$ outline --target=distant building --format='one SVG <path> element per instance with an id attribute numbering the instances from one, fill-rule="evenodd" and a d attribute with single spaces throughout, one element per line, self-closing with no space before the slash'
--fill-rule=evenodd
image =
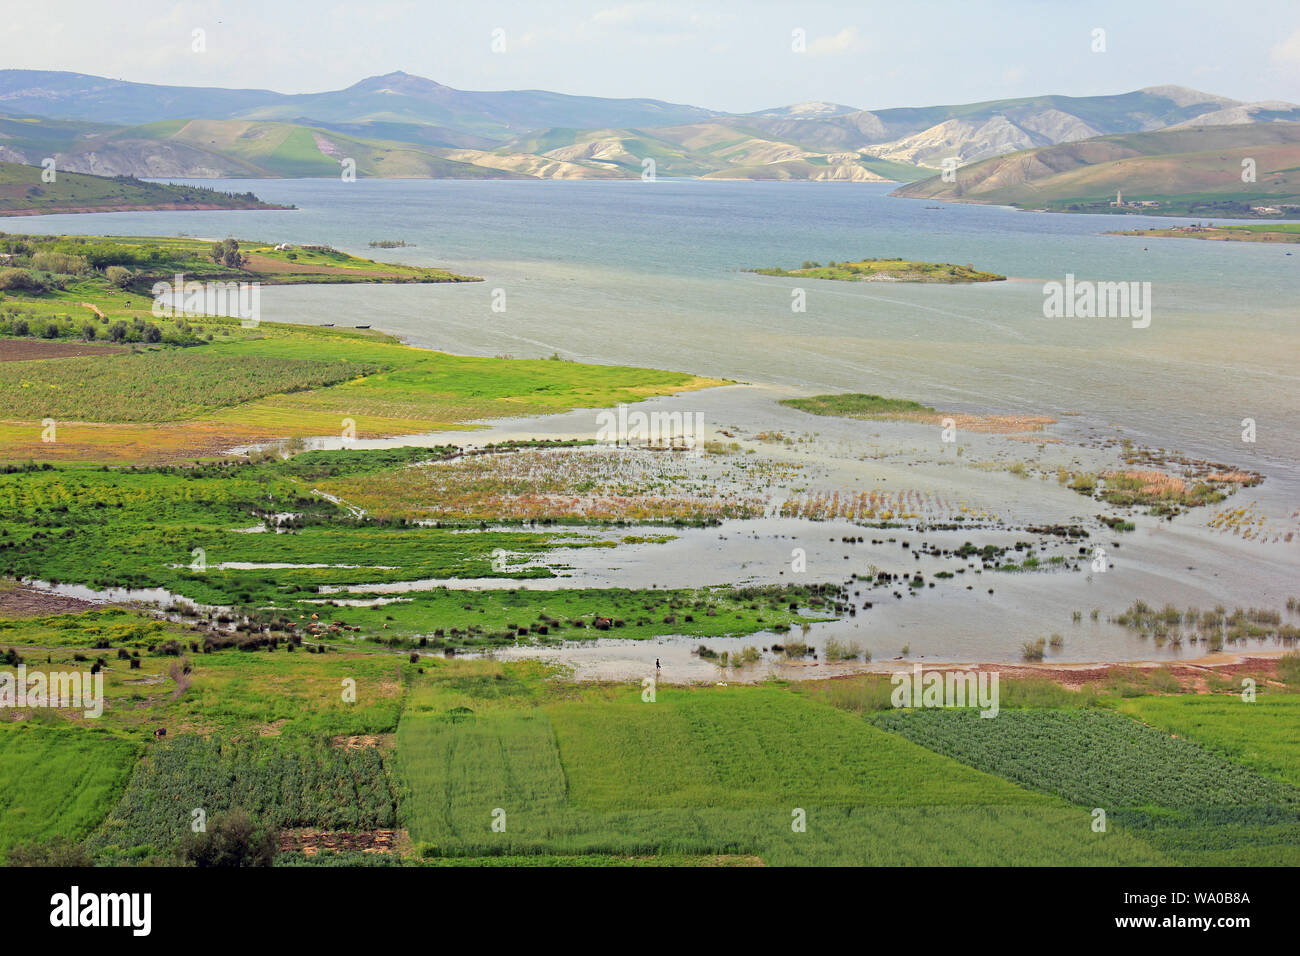
<path id="1" fill-rule="evenodd" d="M 1122 191 L 1117 189 L 1116 199 L 1109 204 L 1113 207 L 1123 207 L 1125 204 L 1122 198 Z"/>

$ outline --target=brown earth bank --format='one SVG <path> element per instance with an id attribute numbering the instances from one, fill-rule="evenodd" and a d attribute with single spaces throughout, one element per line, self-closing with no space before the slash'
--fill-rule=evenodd
<path id="1" fill-rule="evenodd" d="M 22 339 L 8 339 L 0 341 L 0 362 L 23 361 L 68 357 L 97 356 L 126 352 L 127 348 L 119 346 L 83 344 Z"/>
<path id="2" fill-rule="evenodd" d="M 54 593 L 29 588 L 9 582 L 0 581 L 0 617 L 11 618 L 34 617 L 53 614 L 76 613 L 101 607 L 102 605 L 80 599 L 62 596 Z"/>
<path id="3" fill-rule="evenodd" d="M 1103 685 L 1113 680 L 1144 680 L 1157 671 L 1167 672 L 1178 681 L 1181 693 L 1209 693 L 1208 678 L 1212 676 L 1223 678 L 1250 676 L 1263 683 L 1281 683 L 1278 677 L 1278 660 L 1286 651 L 1278 650 L 1239 654 L 1224 652 L 1187 660 L 1166 662 L 1144 661 L 1121 663 L 1036 664 L 1032 663 L 938 663 L 923 666 L 925 673 L 951 671 L 997 673 L 1000 680 L 1049 679 L 1067 689 L 1078 690 L 1091 685 Z M 909 672 L 915 661 L 887 670 L 862 671 L 825 678 L 829 680 L 843 680 L 870 676 Z"/>

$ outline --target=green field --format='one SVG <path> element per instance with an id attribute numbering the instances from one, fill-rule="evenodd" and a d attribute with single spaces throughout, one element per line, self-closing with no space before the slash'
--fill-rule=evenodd
<path id="1" fill-rule="evenodd" d="M 211 818 L 238 808 L 250 814 L 267 828 L 323 827 L 332 830 L 352 831 L 391 828 L 395 825 L 396 804 L 378 747 L 341 748 L 319 738 L 296 739 L 274 738 L 245 741 L 179 735 L 156 744 L 137 766 L 124 793 L 88 844 L 100 864 L 164 856 L 190 831 L 192 810 L 201 809 Z"/>
<path id="2" fill-rule="evenodd" d="M 20 711 L 0 729 L 0 849 L 64 837 L 101 864 L 164 863 L 181 849 L 195 808 L 214 819 L 242 810 L 264 831 L 321 832 L 361 839 L 388 834 L 397 855 L 346 850 L 313 856 L 285 850 L 278 864 L 553 865 L 735 864 L 908 865 L 1100 865 L 1294 863 L 1300 829 L 1300 790 L 1282 780 L 1296 763 L 1293 694 L 1269 694 L 1249 706 L 1230 696 L 1128 697 L 1117 704 L 1178 735 L 1096 706 L 1111 698 L 1076 694 L 1044 681 L 1004 681 L 1001 713 L 989 720 L 972 711 L 895 711 L 887 705 L 888 679 L 695 687 L 573 682 L 538 662 L 507 663 L 421 655 L 326 634 L 322 652 L 295 640 L 204 649 L 185 626 L 112 609 L 0 620 L 0 647 L 16 647 L 30 667 L 83 668 L 99 656 L 107 678 L 104 716 L 94 721 L 66 711 Z M 1108 813 L 1106 833 L 1093 832 L 1095 807 Z"/>
<path id="3" fill-rule="evenodd" d="M 95 731 L 0 723 L 0 861 L 15 844 L 62 839 L 79 842 L 99 823 L 124 786 L 139 751 L 139 744 Z"/>
<path id="4" fill-rule="evenodd" d="M 659 689 L 654 703 L 643 702 L 636 688 L 569 692 L 571 701 L 546 701 L 550 694 L 520 682 L 489 701 L 451 688 L 412 700 L 398 730 L 397 759 L 402 788 L 402 817 L 419 852 L 430 855 L 601 854 L 759 854 L 767 863 L 851 865 L 1152 863 L 1163 857 L 1125 834 L 1092 835 L 1085 813 L 941 758 L 859 719 L 776 688 Z M 797 810 L 806 814 L 806 830 L 796 831 Z M 504 832 L 491 828 L 504 812 Z"/>
<path id="5" fill-rule="evenodd" d="M 1057 795 L 1076 805 L 1105 810 L 1109 821 L 1130 829 L 1174 860 L 1191 865 L 1295 865 L 1300 862 L 1300 789 L 1259 773 L 1195 743 L 1104 710 L 1007 710 L 991 721 L 973 711 L 933 710 L 882 714 L 872 718 L 877 725 L 967 764 L 1037 791 Z M 1185 708 L 1187 698 L 1168 698 L 1179 702 Z"/>
<path id="6" fill-rule="evenodd" d="M 1260 693 L 1255 701 L 1247 703 L 1237 694 L 1178 697 L 1149 696 L 1127 699 L 1119 703 L 1119 709 L 1141 721 L 1220 753 L 1262 774 L 1300 787 L 1300 762 L 1296 758 L 1296 741 L 1300 739 L 1300 694 Z"/>

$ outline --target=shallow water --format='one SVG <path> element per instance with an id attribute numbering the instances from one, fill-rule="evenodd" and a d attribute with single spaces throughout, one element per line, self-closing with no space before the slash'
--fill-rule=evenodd
<path id="1" fill-rule="evenodd" d="M 654 184 L 307 180 L 225 184 L 302 207 L 292 212 L 129 213 L 47 217 L 22 222 L 24 231 L 254 237 L 270 241 L 323 242 L 369 257 L 441 266 L 486 277 L 484 283 L 453 285 L 270 287 L 261 292 L 265 320 L 375 326 L 419 345 L 466 354 L 540 356 L 668 368 L 753 383 L 756 387 L 715 389 L 657 401 L 653 406 L 704 414 L 710 433 L 732 426 L 818 432 L 819 448 L 803 451 L 828 488 L 878 480 L 886 487 L 936 489 L 998 514 L 1008 525 L 1088 519 L 1101 507 L 1049 482 L 951 468 L 933 434 L 913 426 L 816 418 L 775 404 L 783 396 L 830 391 L 863 391 L 915 399 L 946 410 L 1049 415 L 1061 420 L 1044 435 L 1067 443 L 1038 450 L 1000 438 L 962 435 L 972 457 L 1095 463 L 1107 460 L 1097 446 L 1119 438 L 1260 471 L 1268 481 L 1231 497 L 1225 505 L 1251 504 L 1285 531 L 1300 508 L 1300 436 L 1293 425 L 1300 402 L 1300 247 L 1107 237 L 1105 230 L 1172 225 L 1170 219 L 1032 214 L 994 207 L 943 205 L 888 198 L 882 185 L 660 181 Z M 859 641 L 881 659 L 905 645 L 928 660 L 1017 660 L 1022 642 L 1057 631 L 1066 637 L 1062 660 L 1123 660 L 1199 654 L 1191 648 L 1158 650 L 1104 620 L 1139 597 L 1153 604 L 1279 606 L 1297 589 L 1297 544 L 1246 542 L 1207 530 L 1204 510 L 1169 522 L 1140 518 L 1104 575 L 1057 571 L 959 578 L 901 599 L 876 590 L 873 609 L 832 625 L 815 625 L 809 637 L 820 648 L 829 637 Z M 559 552 L 569 577 L 523 582 L 525 587 L 785 583 L 791 547 L 807 548 L 810 579 L 838 581 L 873 564 L 904 571 L 892 549 L 839 545 L 840 534 L 887 535 L 870 529 L 768 518 L 707 529 L 672 529 L 673 543 Z M 958 286 L 800 281 L 746 275 L 741 268 L 889 255 L 963 263 L 1012 276 L 1009 282 Z M 1095 280 L 1152 282 L 1154 305 L 1151 327 L 1137 330 L 1125 319 L 1043 319 L 1043 283 L 1070 274 Z M 580 410 L 542 419 L 497 421 L 487 430 L 426 435 L 420 443 L 476 443 L 533 437 L 590 437 L 595 413 Z M 611 674 L 644 666 L 648 645 L 605 644 L 567 653 Z M 891 537 L 955 547 L 968 537 L 983 543 L 1016 533 L 890 533 Z M 713 667 L 688 655 L 698 638 L 663 641 L 663 648 L 695 676 Z M 415 247 L 372 251 L 376 239 L 404 239 Z M 807 289 L 807 312 L 790 311 L 794 287 Z M 1241 441 L 1242 418 L 1256 420 L 1258 442 Z M 490 581 L 421 582 L 421 586 L 502 586 Z M 507 312 L 491 311 L 493 289 L 506 290 Z M 881 449 L 879 461 L 852 460 L 856 449 Z M 771 635 L 718 645 L 771 644 Z M 1085 612 L 1101 607 L 1097 625 Z"/>

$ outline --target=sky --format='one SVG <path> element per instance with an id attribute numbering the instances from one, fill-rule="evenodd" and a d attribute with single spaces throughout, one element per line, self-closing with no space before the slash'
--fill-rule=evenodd
<path id="1" fill-rule="evenodd" d="M 149 83 L 271 89 L 290 94 L 340 89 L 368 76 L 401 70 L 467 90 L 535 89 L 610 97 L 648 97 L 731 112 L 746 112 L 807 101 L 828 101 L 866 109 L 958 103 L 1043 94 L 1100 95 L 1171 83 L 1242 100 L 1300 100 L 1300 2 L 1285 0 L 1146 2 L 1015 0 L 1011 2 L 786 2 L 743 0 L 680 2 L 446 0 L 235 0 L 175 3 L 135 0 L 128 7 L 102 0 L 48 0 L 8 5 L 0 24 L 0 67 L 73 71 Z"/>

